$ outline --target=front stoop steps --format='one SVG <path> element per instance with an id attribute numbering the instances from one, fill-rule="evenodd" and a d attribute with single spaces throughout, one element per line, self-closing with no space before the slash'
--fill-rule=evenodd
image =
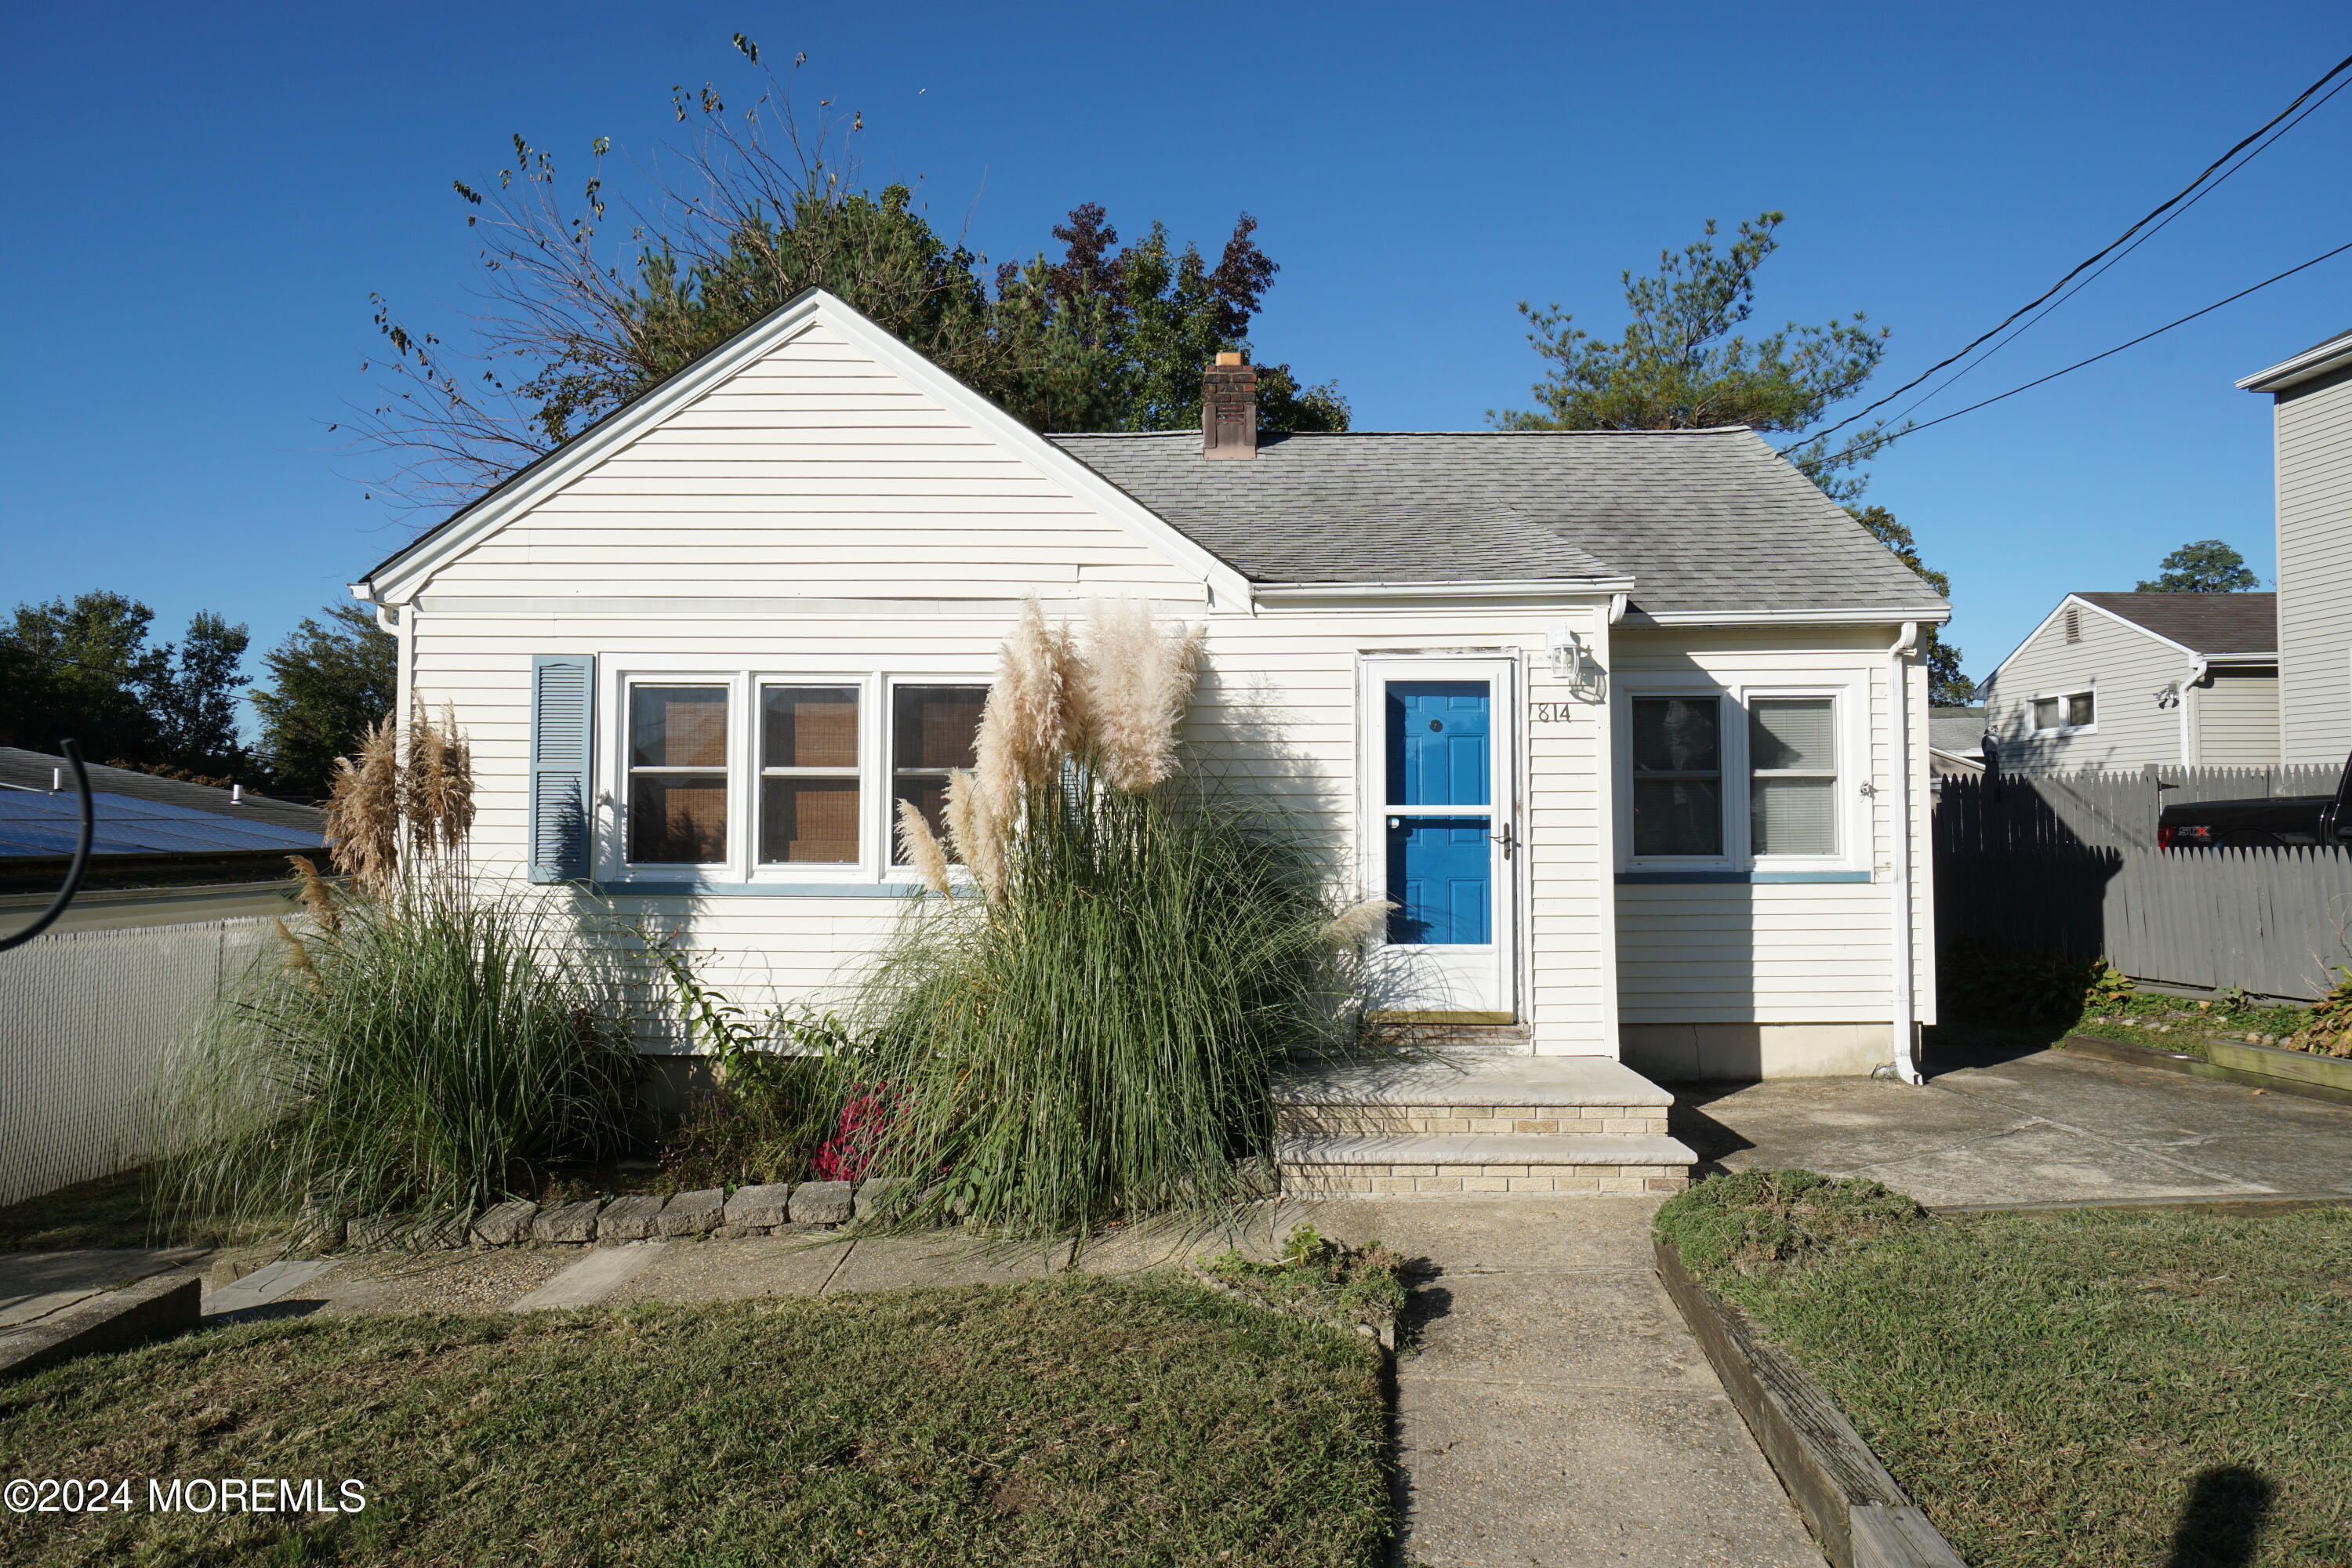
<path id="1" fill-rule="evenodd" d="M 1430 1062 L 1339 1068 L 1296 1077 L 1278 1087 L 1277 1159 L 1284 1193 L 1297 1196 L 1514 1194 L 1590 1195 L 1680 1192 L 1687 1186 L 1696 1152 L 1666 1133 L 1672 1095 L 1611 1058 L 1481 1055 Z"/>

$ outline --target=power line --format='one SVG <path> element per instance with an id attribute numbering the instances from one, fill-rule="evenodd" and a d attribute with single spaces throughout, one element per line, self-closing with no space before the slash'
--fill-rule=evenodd
<path id="1" fill-rule="evenodd" d="M 2174 195 L 2140 218 L 2115 240 L 2078 264 L 2039 296 L 2020 308 L 1957 353 L 1935 363 L 1906 383 L 1799 445 L 1811 445 L 1850 425 L 1921 384 L 1935 374 L 1963 359 L 2020 319 L 2057 295 L 2069 282 L 2126 244 L 2150 223 L 2180 204 L 2234 157 L 2298 110 L 2317 92 L 2352 66 L 2352 55 L 2338 62 L 2257 131 L 2241 140 Z"/>
<path id="2" fill-rule="evenodd" d="M 1853 454 L 1873 454 L 1903 437 L 1931 427 L 2044 384 L 2128 349 L 2352 249 L 2351 241 L 2123 343 L 1966 407 L 1886 436 L 1865 438 L 1821 461 L 1824 467 Z"/>
<path id="3" fill-rule="evenodd" d="M 2076 295 L 2240 172 L 2338 93 L 2352 86 L 2352 78 L 2346 79 L 2305 109 L 2291 121 L 2178 208 L 2028 320 L 1980 356 L 1914 401 L 1894 417 L 1898 420 L 1975 371 Z"/>

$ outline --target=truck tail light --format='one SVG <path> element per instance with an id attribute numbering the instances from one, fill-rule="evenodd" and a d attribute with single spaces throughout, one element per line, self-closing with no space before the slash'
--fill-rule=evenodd
<path id="1" fill-rule="evenodd" d="M 2168 849 L 2172 847 L 2175 836 L 2175 828 L 2168 825 L 2158 826 L 2157 836 L 2158 847 L 2161 849 Z"/>

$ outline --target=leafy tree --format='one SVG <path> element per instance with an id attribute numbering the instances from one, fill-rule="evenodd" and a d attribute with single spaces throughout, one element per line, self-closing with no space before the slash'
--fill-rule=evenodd
<path id="1" fill-rule="evenodd" d="M 197 613 L 182 645 L 149 645 L 152 608 L 119 594 L 102 590 L 16 607 L 12 623 L 0 636 L 0 666 L 9 677 L 0 687 L 0 731 L 15 744 L 53 752 L 60 738 L 76 738 L 87 756 L 134 765 L 234 774 L 246 761 L 236 734 L 235 690 L 246 682 L 237 670 L 248 634 L 209 611 Z"/>
<path id="2" fill-rule="evenodd" d="M 54 753 L 61 738 L 74 738 L 91 759 L 152 757 L 158 750 L 158 727 L 145 702 L 148 693 L 168 675 L 168 656 L 146 646 L 152 610 L 117 593 L 97 591 L 38 604 L 18 604 L 4 641 L 12 676 L 0 691 L 0 731 L 12 744 Z"/>
<path id="3" fill-rule="evenodd" d="M 653 190 L 617 247 L 600 237 L 609 217 L 600 138 L 576 205 L 558 194 L 553 156 L 515 137 L 513 161 L 491 182 L 455 184 L 480 238 L 481 285 L 493 308 L 478 318 L 476 353 L 454 353 L 432 334 L 409 331 L 379 299 L 376 322 L 389 346 L 387 397 L 360 420 L 360 440 L 395 459 L 380 486 L 419 505 L 468 500 L 809 288 L 823 286 L 1034 427 L 1066 430 L 1185 428 L 1198 421 L 1200 373 L 1220 350 L 1249 350 L 1248 329 L 1277 267 L 1254 242 L 1255 220 L 1244 214 L 1213 268 L 1190 245 L 1178 251 L 1162 226 L 1122 252 L 1100 206 L 1082 205 L 1055 232 L 1066 253 L 987 271 L 986 258 L 936 231 L 905 184 L 874 192 L 858 184 L 851 149 L 863 118 L 822 120 L 805 134 L 772 75 L 766 94 L 731 116 L 716 88 L 672 91 L 677 119 L 696 128 L 691 143 L 668 150 L 672 179 Z M 1286 364 L 1260 370 L 1261 424 L 1270 430 L 1345 428 L 1348 407 L 1331 386 L 1305 388 Z M 737 47 L 756 65 L 757 47 L 738 35 Z"/>
<path id="4" fill-rule="evenodd" d="M 2249 591 L 2258 587 L 2259 579 L 2246 564 L 2242 553 L 2221 540 L 2210 539 L 2186 543 L 2159 562 L 2160 575 L 2153 581 L 2141 581 L 2137 587 L 2137 592 L 2217 593 Z"/>
<path id="5" fill-rule="evenodd" d="M 371 611 L 357 604 L 325 605 L 320 618 L 308 617 L 275 648 L 262 657 L 271 682 L 254 690 L 250 699 L 261 720 L 260 754 L 275 787 L 308 798 L 329 794 L 336 758 L 358 752 L 365 733 L 391 711 L 396 700 L 396 638 L 379 628 Z"/>
<path id="6" fill-rule="evenodd" d="M 1961 672 L 1962 650 L 1942 639 L 1940 626 L 1929 626 L 1923 629 L 1922 654 L 1927 669 L 1930 704 L 1934 706 L 1968 706 L 1975 700 L 1975 682 Z M 1951 591 L 1948 576 L 1926 565 L 1919 555 L 1913 532 L 1883 506 L 1860 507 L 1850 505 L 1845 509 L 1859 523 L 1907 566 L 1934 586 L 1939 595 L 1949 600 Z"/>
<path id="7" fill-rule="evenodd" d="M 1654 276 L 1620 275 L 1631 320 L 1621 339 L 1610 342 L 1585 331 L 1557 304 L 1540 310 L 1523 300 L 1518 309 L 1533 328 L 1528 338 L 1550 366 L 1532 389 L 1541 409 L 1489 411 L 1490 424 L 1506 430 L 1680 429 L 1746 424 L 1761 432 L 1799 435 L 1821 423 L 1831 407 L 1859 392 L 1880 363 L 1888 332 L 1866 328 L 1863 312 L 1812 326 L 1792 322 L 1753 341 L 1737 330 L 1750 318 L 1757 272 L 1775 249 L 1783 213 L 1769 211 L 1740 225 L 1738 239 L 1718 254 L 1716 220 L 1707 219 L 1702 238 L 1678 254 L 1662 251 Z M 1874 423 L 1842 437 L 1836 452 L 1819 440 L 1788 452 L 1791 461 L 1841 503 L 1856 499 L 1867 481 L 1853 470 L 1875 447 L 1896 433 Z"/>
<path id="8" fill-rule="evenodd" d="M 247 759 L 237 736 L 237 690 L 249 683 L 238 668 L 251 639 L 245 625 L 230 626 L 217 614 L 202 610 L 193 617 L 167 677 L 152 688 L 149 703 L 158 729 L 158 761 L 181 769 L 233 775 Z"/>

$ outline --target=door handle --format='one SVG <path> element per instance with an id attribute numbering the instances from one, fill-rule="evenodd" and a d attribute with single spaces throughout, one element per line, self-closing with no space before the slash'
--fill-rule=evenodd
<path id="1" fill-rule="evenodd" d="M 1503 856 L 1506 860 L 1511 859 L 1514 855 L 1517 842 L 1513 826 L 1507 822 L 1499 834 L 1490 835 L 1491 838 L 1501 846 Z"/>

